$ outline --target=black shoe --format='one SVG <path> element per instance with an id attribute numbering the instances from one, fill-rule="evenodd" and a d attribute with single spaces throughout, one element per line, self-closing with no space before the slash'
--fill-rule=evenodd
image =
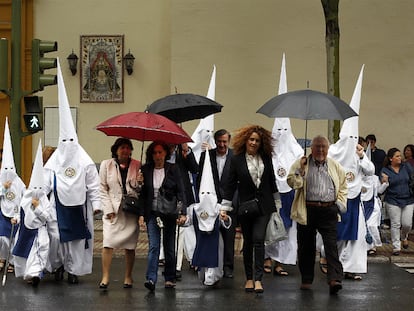
<path id="1" fill-rule="evenodd" d="M 31 283 L 33 287 L 37 287 L 38 286 L 40 282 L 40 278 L 38 277 L 33 277 L 31 281 L 33 283 Z"/>
<path id="2" fill-rule="evenodd" d="M 55 279 L 56 281 L 60 281 L 63 280 L 64 276 L 64 267 L 63 265 L 61 266 L 57 269 L 56 268 L 55 275 Z"/>
<path id="3" fill-rule="evenodd" d="M 233 278 L 233 270 L 228 267 L 224 267 L 224 272 L 223 274 L 224 278 Z"/>
<path id="4" fill-rule="evenodd" d="M 338 291 L 342 289 L 342 285 L 341 282 L 333 280 L 329 282 L 329 291 L 330 295 L 335 295 L 339 292 Z"/>
<path id="5" fill-rule="evenodd" d="M 79 282 L 78 277 L 76 275 L 68 273 L 68 278 L 67 280 L 69 284 L 78 284 Z"/>
<path id="6" fill-rule="evenodd" d="M 151 280 L 147 280 L 144 284 L 144 285 L 148 290 L 153 291 L 155 290 L 155 283 Z"/>
<path id="7" fill-rule="evenodd" d="M 99 285 L 99 289 L 105 290 L 109 289 L 108 288 L 109 283 L 104 284 L 106 283 L 100 283 Z"/>
<path id="8" fill-rule="evenodd" d="M 180 270 L 176 270 L 176 279 L 177 281 L 181 281 L 182 277 L 181 271 Z"/>

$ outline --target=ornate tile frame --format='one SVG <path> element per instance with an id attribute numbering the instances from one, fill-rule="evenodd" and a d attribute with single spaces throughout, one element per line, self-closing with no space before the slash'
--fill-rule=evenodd
<path id="1" fill-rule="evenodd" d="M 85 103 L 124 103 L 124 83 L 123 79 L 124 75 L 123 66 L 124 44 L 124 35 L 80 35 L 80 53 L 81 57 L 80 72 L 80 102 Z"/>

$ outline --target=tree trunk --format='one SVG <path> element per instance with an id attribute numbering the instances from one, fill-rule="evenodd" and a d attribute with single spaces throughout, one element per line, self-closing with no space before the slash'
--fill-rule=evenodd
<path id="1" fill-rule="evenodd" d="M 327 92 L 330 94 L 340 98 L 339 75 L 339 36 L 340 38 L 338 11 L 339 0 L 321 0 L 324 12 L 326 28 L 326 33 L 325 37 L 327 60 Z M 335 142 L 339 138 L 340 124 L 339 120 L 334 121 L 330 120 L 328 122 L 328 138 L 331 142 Z"/>

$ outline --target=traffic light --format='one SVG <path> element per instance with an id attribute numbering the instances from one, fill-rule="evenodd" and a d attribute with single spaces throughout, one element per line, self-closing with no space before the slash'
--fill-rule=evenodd
<path id="1" fill-rule="evenodd" d="M 43 130 L 43 98 L 36 96 L 28 96 L 24 98 L 25 110 L 24 119 L 25 125 L 27 129 L 30 133 L 35 133 L 39 131 Z"/>
<path id="2" fill-rule="evenodd" d="M 35 92 L 43 90 L 44 86 L 53 85 L 57 84 L 57 75 L 44 74 L 44 70 L 58 67 L 57 66 L 57 58 L 48 58 L 44 57 L 44 54 L 50 52 L 57 51 L 58 45 L 56 41 L 45 41 L 37 39 L 33 39 L 32 42 L 32 91 Z"/>

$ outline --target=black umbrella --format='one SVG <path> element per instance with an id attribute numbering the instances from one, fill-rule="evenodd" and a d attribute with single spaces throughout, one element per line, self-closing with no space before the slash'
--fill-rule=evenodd
<path id="1" fill-rule="evenodd" d="M 159 114 L 164 116 L 178 123 L 197 119 L 201 119 L 207 116 L 221 111 L 223 106 L 215 101 L 203 96 L 195 94 L 174 94 L 159 99 L 152 103 L 147 109 L 148 112 Z"/>
<path id="2" fill-rule="evenodd" d="M 256 113 L 261 113 L 269 117 L 282 118 L 280 117 L 294 118 L 306 120 L 305 133 L 305 142 L 307 138 L 307 120 L 343 120 L 358 115 L 347 103 L 335 96 L 325 93 L 313 90 L 306 89 L 289 92 L 276 96 L 267 101 Z"/>

